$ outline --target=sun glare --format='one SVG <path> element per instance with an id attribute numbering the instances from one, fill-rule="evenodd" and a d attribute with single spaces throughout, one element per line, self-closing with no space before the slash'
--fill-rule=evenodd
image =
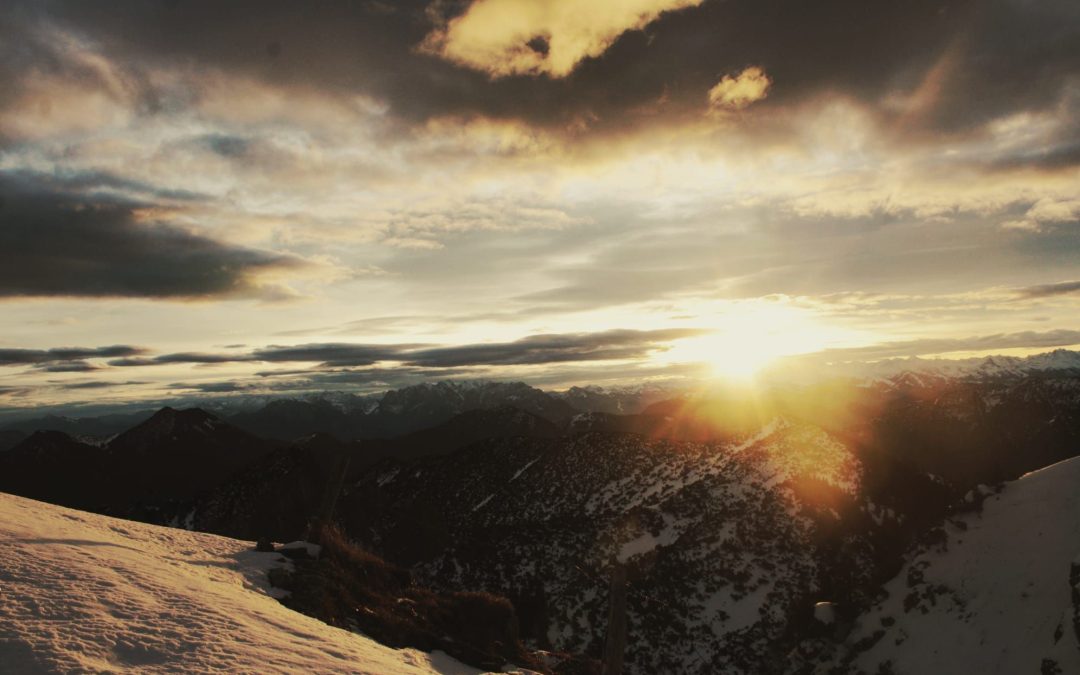
<path id="1" fill-rule="evenodd" d="M 812 313 L 803 309 L 779 303 L 741 303 L 716 313 L 708 319 L 711 330 L 706 334 L 678 341 L 661 356 L 664 361 L 675 363 L 701 363 L 714 378 L 738 381 L 752 380 L 775 361 L 783 357 L 813 352 L 825 348 L 835 341 L 847 337 L 846 332 L 826 325 Z"/>
<path id="2" fill-rule="evenodd" d="M 734 335 L 717 332 L 686 340 L 674 347 L 670 356 L 677 361 L 703 363 L 709 370 L 711 375 L 720 378 L 735 380 L 750 380 L 777 358 L 784 355 L 772 339 L 756 340 L 759 335 L 755 332 L 745 335 Z"/>

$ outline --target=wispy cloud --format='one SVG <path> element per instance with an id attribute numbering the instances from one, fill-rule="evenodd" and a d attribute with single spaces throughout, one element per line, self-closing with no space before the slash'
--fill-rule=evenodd
<path id="1" fill-rule="evenodd" d="M 886 342 L 855 348 L 831 349 L 816 353 L 813 357 L 831 361 L 875 361 L 884 359 L 945 354 L 956 352 L 973 352 L 1004 349 L 1027 348 L 1033 349 L 1059 347 L 1080 344 L 1080 330 L 1060 329 L 1042 332 L 1027 331 L 955 338 L 926 338 Z"/>
<path id="2" fill-rule="evenodd" d="M 1030 299 L 1035 298 L 1042 298 L 1080 293 L 1080 281 L 1064 281 L 1055 283 L 1036 285 L 1015 290 L 1018 297 Z"/>

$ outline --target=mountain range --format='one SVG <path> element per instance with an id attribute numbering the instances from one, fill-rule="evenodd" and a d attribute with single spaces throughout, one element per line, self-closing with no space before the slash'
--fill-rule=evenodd
<path id="1" fill-rule="evenodd" d="M 60 431 L 13 431 L 14 446 L 0 453 L 0 490 L 106 514 L 248 539 L 292 540 L 304 536 L 313 517 L 325 508 L 328 486 L 343 483 L 335 519 L 349 538 L 439 592 L 482 591 L 511 599 L 523 642 L 531 649 L 600 657 L 606 635 L 611 574 L 627 571 L 628 672 L 746 673 L 927 672 L 926 653 L 948 654 L 952 664 L 981 663 L 971 639 L 998 641 L 1004 663 L 1064 673 L 1074 666 L 1068 651 L 1080 636 L 1080 573 L 1068 567 L 1077 556 L 1076 460 L 1080 450 L 1080 375 L 1073 352 L 1055 352 L 1042 358 L 981 360 L 950 372 L 925 366 L 884 376 L 834 379 L 753 391 L 728 388 L 580 388 L 552 394 L 518 383 L 442 383 L 404 388 L 353 406 L 322 397 L 276 401 L 224 418 L 202 410 L 165 408 L 110 439 L 90 443 Z M 997 613 L 1013 613 L 1033 628 L 1026 648 L 997 623 Z M 1015 589 L 999 602 L 994 588 Z M 1043 578 L 1056 579 L 1053 591 L 1040 585 Z"/>

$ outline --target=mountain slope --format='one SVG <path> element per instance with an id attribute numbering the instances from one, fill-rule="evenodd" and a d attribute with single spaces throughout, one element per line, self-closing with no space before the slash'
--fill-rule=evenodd
<path id="1" fill-rule="evenodd" d="M 578 410 L 586 412 L 616 414 L 634 414 L 640 412 L 650 405 L 671 398 L 679 393 L 677 388 L 647 384 L 637 386 L 607 387 L 594 386 L 572 387 L 562 392 L 552 393 Z"/>
<path id="2" fill-rule="evenodd" d="M 443 381 L 416 385 L 386 392 L 374 402 L 368 399 L 344 403 L 324 398 L 276 399 L 256 409 L 241 412 L 228 418 L 230 423 L 262 437 L 284 440 L 293 440 L 317 433 L 328 433 L 343 440 L 396 438 L 446 423 L 456 416 L 466 413 L 512 407 L 557 425 L 563 423 L 577 411 L 561 398 L 518 382 L 459 381 Z"/>
<path id="3" fill-rule="evenodd" d="M 1006 376 L 983 380 L 921 376 L 910 372 L 882 382 L 865 392 L 859 403 L 867 412 L 854 416 L 864 428 L 865 443 L 891 455 L 908 459 L 925 469 L 966 490 L 976 483 L 998 483 L 1076 455 L 1080 447 L 1080 377 L 1060 373 Z"/>
<path id="4" fill-rule="evenodd" d="M 518 610 L 523 635 L 541 646 L 596 656 L 601 652 L 607 620 L 607 577 L 615 557 L 631 567 L 627 672 L 744 673 L 774 672 L 818 594 L 841 589 L 847 600 L 891 575 L 877 571 L 874 546 L 867 533 L 894 525 L 898 516 L 868 501 L 862 490 L 863 466 L 847 447 L 811 425 L 776 420 L 751 435 L 721 443 L 683 443 L 625 434 L 591 433 L 560 439 L 490 439 L 452 454 L 403 463 L 386 461 L 367 470 L 339 504 L 339 516 L 353 535 L 391 560 L 411 567 L 427 583 L 444 588 L 477 588 L 510 597 Z"/>
<path id="5" fill-rule="evenodd" d="M 969 513 L 949 521 L 933 540 L 917 550 L 900 574 L 886 586 L 888 597 L 859 618 L 847 642 L 844 670 L 867 673 L 890 672 L 899 675 L 935 672 L 1003 674 L 1016 673 L 1080 673 L 1080 457 L 1031 473 L 1005 486 L 1001 492 L 986 498 L 979 513 Z"/>
<path id="6" fill-rule="evenodd" d="M 61 432 L 49 431 L 36 432 L 11 449 L 0 454 L 0 490 L 77 508 L 153 522 L 164 522 L 194 499 L 273 450 L 275 444 L 250 435 L 199 409 L 178 410 L 163 408 L 147 420 L 100 446 L 83 443 Z"/>
<path id="7" fill-rule="evenodd" d="M 99 509 L 104 506 L 102 485 L 106 478 L 103 468 L 104 452 L 101 448 L 83 443 L 62 432 L 56 431 L 37 431 L 24 439 L 14 447 L 0 455 L 0 490 L 77 508 Z"/>
<path id="8" fill-rule="evenodd" d="M 431 427 L 447 421 L 456 415 L 472 410 L 482 410 L 511 406 L 558 424 L 562 424 L 577 412 L 572 406 L 557 397 L 520 382 L 456 381 L 444 381 L 417 385 L 386 392 L 377 406 L 364 420 L 364 437 L 393 437 Z"/>
<path id="9" fill-rule="evenodd" d="M 14 429 L 7 429 L 3 430 L 0 430 L 0 452 L 13 448 L 26 437 L 26 433 L 20 430 Z"/>
<path id="10" fill-rule="evenodd" d="M 333 472 L 344 455 L 349 454 L 355 464 L 360 465 L 356 444 L 346 444 L 324 434 L 302 439 L 261 458 L 236 474 L 199 499 L 183 519 L 184 524 L 197 530 L 250 539 L 268 538 L 276 540 L 292 540 L 302 537 L 310 520 L 316 513 Z"/>
<path id="11" fill-rule="evenodd" d="M 344 443 L 326 434 L 317 434 L 300 439 L 253 462 L 201 497 L 181 522 L 197 530 L 244 538 L 294 539 L 300 537 L 321 502 L 325 488 L 342 458 L 348 455 L 350 477 L 362 473 L 366 467 L 384 457 L 391 457 L 397 460 L 446 454 L 483 439 L 520 437 L 553 438 L 559 435 L 559 429 L 549 421 L 518 409 L 506 407 L 465 412 L 440 425 L 394 439 L 372 439 Z"/>
<path id="12" fill-rule="evenodd" d="M 484 439 L 521 437 L 536 438 L 554 438 L 560 435 L 560 429 L 552 422 L 542 417 L 514 407 L 504 407 L 468 410 L 438 425 L 393 439 L 384 452 L 396 458 L 408 458 L 448 453 Z"/>
<path id="13" fill-rule="evenodd" d="M 362 431 L 363 411 L 343 409 L 326 400 L 320 399 L 305 400 L 293 399 L 280 399 L 269 402 L 262 408 L 237 414 L 228 418 L 229 422 L 246 431 L 263 437 L 284 440 L 292 440 L 315 433 L 327 433 L 342 439 L 356 438 Z"/>
<path id="14" fill-rule="evenodd" d="M 88 417 L 75 418 L 58 415 L 49 415 L 17 421 L 4 426 L 2 430 L 17 430 L 28 434 L 37 431 L 59 431 L 77 437 L 87 437 L 101 440 L 108 438 L 148 419 L 153 415 L 154 410 L 142 410 L 130 413 L 120 413 Z"/>
<path id="15" fill-rule="evenodd" d="M 177 410 L 165 407 L 147 421 L 115 437 L 105 448 L 118 505 L 125 505 L 137 502 L 161 503 L 171 500 L 188 500 L 220 483 L 238 470 L 270 452 L 274 445 L 241 430 L 200 409 Z"/>
<path id="16" fill-rule="evenodd" d="M 155 673 L 166 672 L 257 672 L 476 673 L 442 654 L 390 649 L 359 635 L 338 629 L 287 609 L 271 596 L 265 573 L 281 556 L 253 551 L 250 543 L 88 514 L 0 493 L 0 537 L 5 543 L 0 578 L 0 671 L 24 673 L 86 671 Z"/>

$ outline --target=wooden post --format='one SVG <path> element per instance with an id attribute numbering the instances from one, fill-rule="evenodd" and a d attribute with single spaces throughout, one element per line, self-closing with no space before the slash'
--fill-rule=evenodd
<path id="1" fill-rule="evenodd" d="M 626 616 L 627 600 L 626 592 L 627 570 L 626 566 L 615 559 L 612 564 L 609 598 L 610 603 L 606 641 L 605 641 L 603 675 L 621 675 L 623 671 L 623 666 L 627 634 L 627 620 Z"/>
<path id="2" fill-rule="evenodd" d="M 321 538 L 322 529 L 333 521 L 333 514 L 347 475 L 350 463 L 350 456 L 343 452 L 334 466 L 327 480 L 319 510 L 309 528 L 307 539 L 313 543 L 322 543 L 316 540 Z"/>

